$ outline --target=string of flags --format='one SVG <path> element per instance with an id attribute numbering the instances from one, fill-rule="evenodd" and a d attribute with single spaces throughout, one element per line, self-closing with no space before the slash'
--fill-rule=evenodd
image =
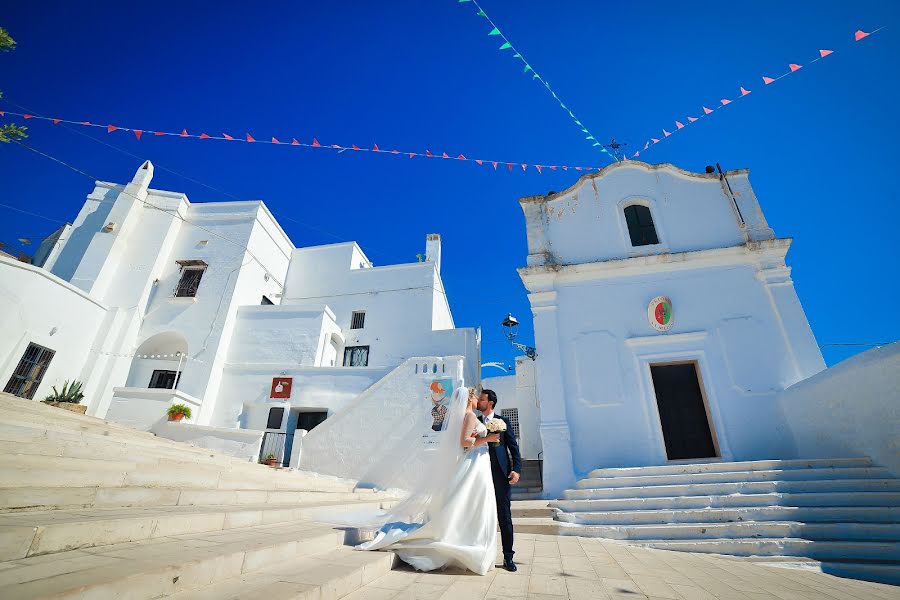
<path id="1" fill-rule="evenodd" d="M 611 154 L 562 100 L 552 88 L 548 81 L 538 72 L 534 68 L 514 46 L 508 38 L 496 25 L 479 4 L 477 0 L 458 0 L 459 4 L 471 2 L 478 10 L 477 15 L 487 20 L 492 28 L 487 36 L 495 36 L 504 42 L 497 49 L 503 52 L 509 51 L 513 54 L 513 58 L 521 62 L 523 66 L 523 74 L 530 73 L 533 81 L 537 80 L 558 103 L 585 135 L 585 139 L 594 147 L 596 147 L 610 159 L 614 161 L 620 160 Z"/>
<path id="2" fill-rule="evenodd" d="M 346 151 L 356 151 L 412 158 L 436 158 L 473 163 L 479 166 L 491 166 L 495 171 L 505 167 L 509 173 L 521 169 L 523 173 L 529 171 L 529 166 L 539 173 L 546 169 L 552 171 L 599 171 L 604 167 L 592 166 L 583 166 L 535 164 L 476 158 L 470 158 L 463 154 L 453 156 L 445 152 L 433 152 L 427 149 L 424 152 L 381 148 L 376 143 L 371 147 L 362 147 L 355 144 L 346 145 L 320 143 L 315 137 L 311 142 L 302 142 L 293 137 L 282 140 L 274 137 L 268 140 L 262 138 L 257 139 L 250 133 L 233 136 L 224 132 L 219 135 L 211 135 L 204 132 L 198 133 L 189 133 L 186 128 L 179 132 L 133 128 L 121 125 L 95 123 L 90 121 L 81 121 L 8 111 L 0 111 L 0 117 L 9 116 L 19 117 L 26 120 L 33 120 L 104 129 L 110 134 L 119 131 L 132 133 L 139 142 L 146 135 L 156 137 L 172 137 L 186 139 L 217 140 L 223 141 L 291 146 L 335 151 L 340 154 Z"/>
<path id="3" fill-rule="evenodd" d="M 740 86 L 739 95 L 731 98 L 721 98 L 718 104 L 710 108 L 705 105 L 701 105 L 702 113 L 698 112 L 693 116 L 687 116 L 675 121 L 673 127 L 669 126 L 670 131 L 665 128 L 661 130 L 662 135 L 658 137 L 652 137 L 646 141 L 642 149 L 634 152 L 631 158 L 637 158 L 657 144 L 691 124 L 696 122 L 751 94 L 753 90 Z M 775 77 L 761 76 L 764 86 L 770 85 L 800 70 L 805 66 L 811 65 L 836 52 L 830 49 L 819 49 L 817 57 L 804 64 L 788 63 L 788 70 L 782 74 Z M 854 44 L 884 29 L 882 27 L 870 32 L 866 32 L 862 30 L 857 30 L 854 35 Z"/>

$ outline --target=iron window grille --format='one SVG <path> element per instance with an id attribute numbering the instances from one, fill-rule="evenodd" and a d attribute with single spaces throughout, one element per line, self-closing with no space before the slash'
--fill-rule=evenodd
<path id="1" fill-rule="evenodd" d="M 501 409 L 499 414 L 503 417 L 507 418 L 512 428 L 513 433 L 516 438 L 520 438 L 520 428 L 518 410 L 517 408 L 511 408 L 507 409 Z"/>
<path id="2" fill-rule="evenodd" d="M 180 280 L 176 288 L 175 297 L 195 297 L 197 293 L 205 268 L 183 268 Z"/>
<path id="3" fill-rule="evenodd" d="M 632 246 L 654 245 L 659 243 L 658 237 L 649 207 L 637 204 L 628 206 L 624 209 L 624 213 Z"/>
<path id="4" fill-rule="evenodd" d="M 351 325 L 350 329 L 363 329 L 365 322 L 365 311 L 354 311 L 352 314 Z"/>
<path id="5" fill-rule="evenodd" d="M 51 360 L 56 352 L 33 343 L 30 343 L 5 387 L 4 392 L 27 399 L 33 399 Z"/>
<path id="6" fill-rule="evenodd" d="M 351 346 L 345 348 L 344 355 L 343 366 L 358 367 L 363 366 L 361 367 L 367 366 L 368 362 L 369 346 Z"/>

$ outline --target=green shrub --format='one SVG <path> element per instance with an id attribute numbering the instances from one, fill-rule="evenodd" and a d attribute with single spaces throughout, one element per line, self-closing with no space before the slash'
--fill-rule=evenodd
<path id="1" fill-rule="evenodd" d="M 48 401 L 74 403 L 79 403 L 84 397 L 82 391 L 82 383 L 76 380 L 70 385 L 68 380 L 66 380 L 61 391 L 58 391 L 54 385 L 52 388 L 53 392 L 44 399 Z"/>
<path id="2" fill-rule="evenodd" d="M 189 406 L 182 404 L 174 404 L 167 409 L 167 414 L 170 416 L 181 413 L 187 418 L 191 418 L 192 414 L 191 409 Z"/>

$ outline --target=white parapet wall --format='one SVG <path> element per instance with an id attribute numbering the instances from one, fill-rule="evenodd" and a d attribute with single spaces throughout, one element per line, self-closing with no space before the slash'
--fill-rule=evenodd
<path id="1" fill-rule="evenodd" d="M 222 428 L 179 422 L 162 421 L 154 425 L 151 431 L 158 436 L 202 448 L 254 462 L 258 459 L 264 432 L 255 430 Z"/>
<path id="2" fill-rule="evenodd" d="M 843 456 L 869 456 L 876 463 L 887 468 L 895 475 L 900 476 L 900 343 L 896 342 L 888 346 L 873 349 L 853 357 L 790 387 L 779 395 L 778 400 L 794 442 L 797 457 L 808 458 Z"/>

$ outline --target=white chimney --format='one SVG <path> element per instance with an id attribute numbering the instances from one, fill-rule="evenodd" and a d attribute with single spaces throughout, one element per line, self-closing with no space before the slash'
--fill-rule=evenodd
<path id="1" fill-rule="evenodd" d="M 427 234 L 426 239 L 426 262 L 431 262 L 435 264 L 435 267 L 438 273 L 440 273 L 441 263 L 441 238 L 440 234 Z"/>

